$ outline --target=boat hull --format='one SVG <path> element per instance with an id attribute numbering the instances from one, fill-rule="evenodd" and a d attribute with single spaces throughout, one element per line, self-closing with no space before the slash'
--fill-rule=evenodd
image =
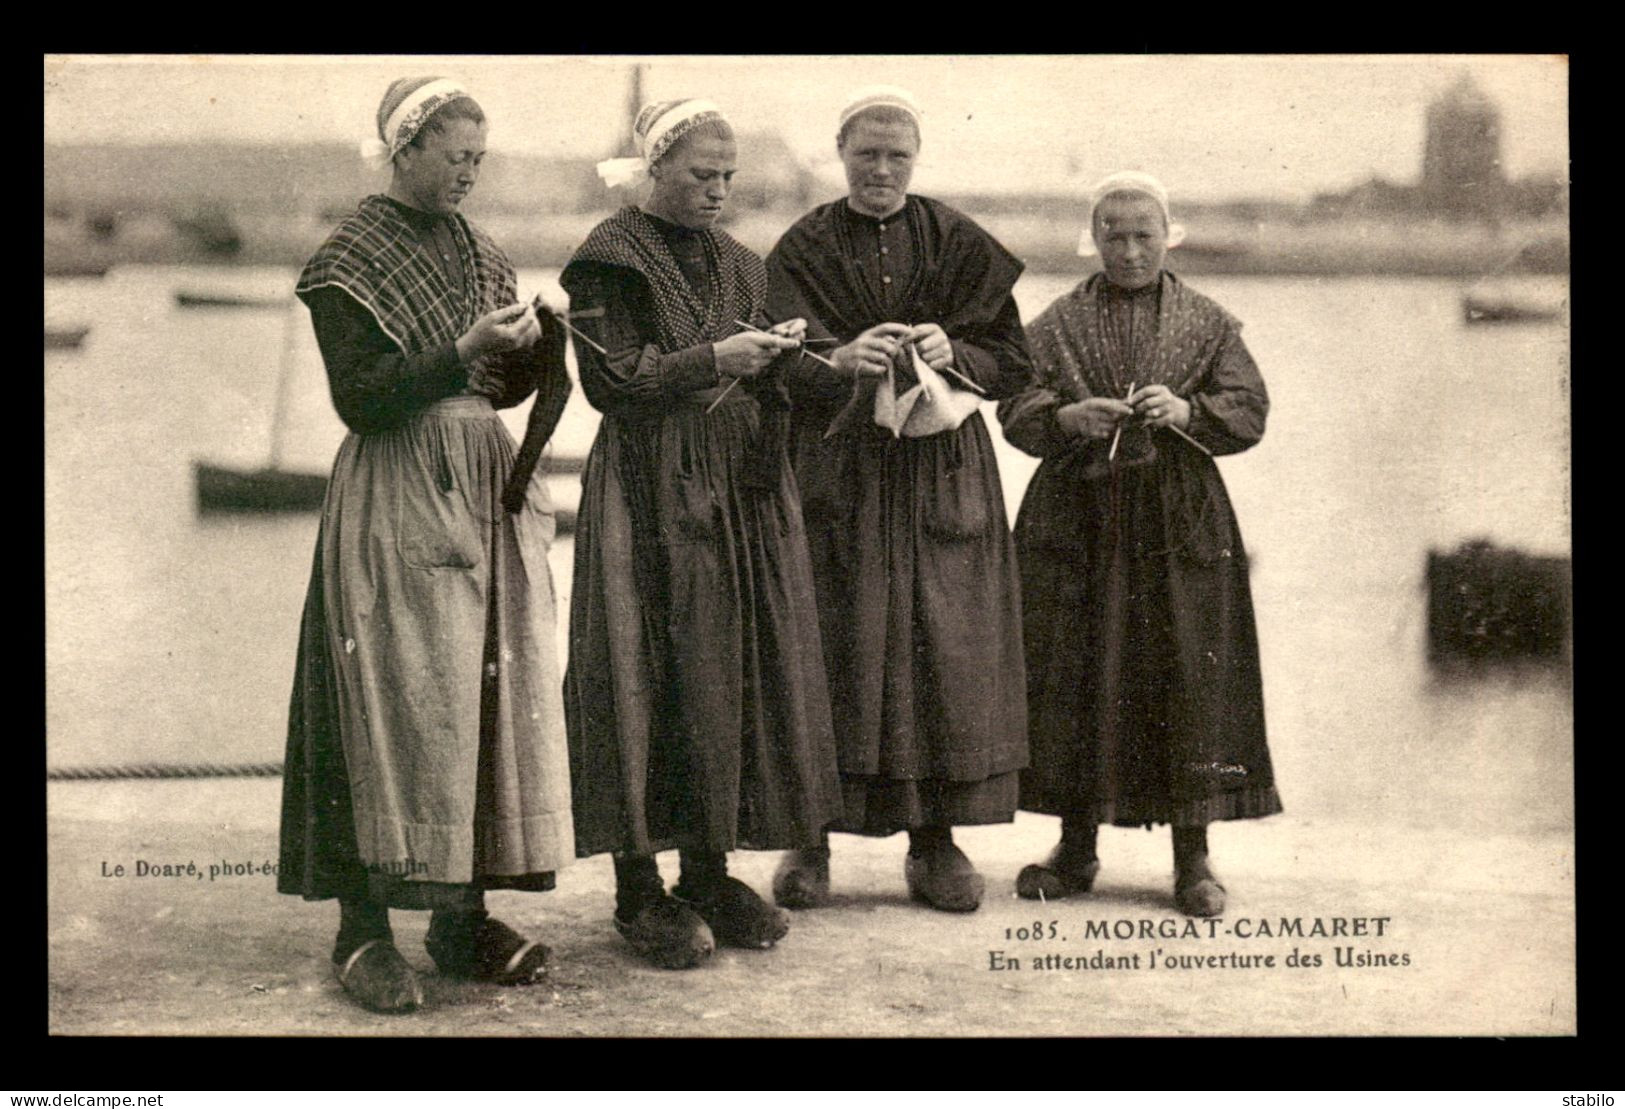
<path id="1" fill-rule="evenodd" d="M 58 350 L 77 349 L 88 334 L 90 328 L 84 327 L 79 328 L 57 329 L 47 328 L 44 332 L 44 349 L 49 350 Z"/>
<path id="2" fill-rule="evenodd" d="M 180 307 L 193 308 L 228 308 L 267 309 L 284 307 L 290 302 L 288 297 L 256 297 L 227 294 L 195 293 L 182 291 L 175 294 L 175 300 Z"/>
<path id="3" fill-rule="evenodd" d="M 320 511 L 325 499 L 328 478 L 325 474 L 296 472 L 273 468 L 248 469 L 224 467 L 196 461 L 194 465 L 198 511 L 203 514 L 267 513 Z M 576 515 L 574 508 L 560 508 L 555 511 L 556 528 L 561 535 L 573 531 Z"/>
<path id="4" fill-rule="evenodd" d="M 1561 306 L 1542 305 L 1510 301 L 1468 298 L 1463 301 L 1464 318 L 1468 324 L 1499 323 L 1549 322 L 1562 319 Z"/>
<path id="5" fill-rule="evenodd" d="M 276 468 L 244 469 L 215 466 L 201 462 L 194 464 L 198 510 L 203 513 L 315 511 L 320 509 L 324 501 L 328 479 L 325 474 L 288 471 Z"/>

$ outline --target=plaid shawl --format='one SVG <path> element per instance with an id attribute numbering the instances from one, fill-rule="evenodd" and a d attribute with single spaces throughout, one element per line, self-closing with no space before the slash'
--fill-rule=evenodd
<path id="1" fill-rule="evenodd" d="M 579 295 L 580 281 L 588 267 L 604 267 L 634 271 L 652 290 L 661 348 L 666 353 L 728 337 L 739 330 L 734 320 L 755 320 L 765 299 L 766 281 L 764 265 L 758 257 L 722 230 L 708 229 L 700 235 L 708 261 L 709 307 L 693 291 L 653 222 L 636 206 L 626 206 L 595 227 L 561 274 L 561 286 L 573 296 Z"/>
<path id="2" fill-rule="evenodd" d="M 299 296 L 324 285 L 343 288 L 374 315 L 380 327 L 407 355 L 458 339 L 484 313 L 515 302 L 516 282 L 513 267 L 494 241 L 458 213 L 449 218 L 465 273 L 471 277 L 470 291 L 454 289 L 426 250 L 423 240 L 395 203 L 380 195 L 371 195 L 334 230 L 305 266 L 295 291 Z"/>
<path id="3" fill-rule="evenodd" d="M 767 285 L 763 261 L 725 232 L 709 228 L 700 235 L 707 262 L 708 299 L 696 296 L 652 219 L 635 206 L 626 206 L 596 226 L 562 272 L 559 283 L 574 300 L 587 293 L 593 270 L 607 271 L 617 281 L 629 272 L 646 284 L 652 295 L 655 328 L 662 353 L 671 353 L 738 333 L 737 319 L 759 323 Z M 620 424 L 620 479 L 633 525 L 633 555 L 644 590 L 645 634 L 652 645 L 667 643 L 668 569 L 657 500 L 660 486 L 669 469 L 660 455 L 659 421 L 618 421 L 606 416 L 605 424 Z M 756 399 L 761 408 L 759 427 L 739 481 L 746 487 L 771 493 L 780 487 L 788 439 L 788 393 L 778 375 L 764 374 L 743 384 L 738 391 Z M 653 654 L 665 658 L 667 648 L 656 646 Z"/>

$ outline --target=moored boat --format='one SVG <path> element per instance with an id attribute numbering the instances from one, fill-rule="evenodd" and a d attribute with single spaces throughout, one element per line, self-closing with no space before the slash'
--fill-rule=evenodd
<path id="1" fill-rule="evenodd" d="M 46 350 L 55 350 L 78 349 L 91 329 L 85 326 L 64 328 L 54 328 L 46 325 L 44 332 L 44 346 Z"/>
<path id="2" fill-rule="evenodd" d="M 194 461 L 198 510 L 203 513 L 312 511 L 320 508 L 324 500 L 328 478 L 326 474 L 285 470 L 275 465 L 255 469 L 227 467 Z"/>
<path id="3" fill-rule="evenodd" d="M 195 461 L 194 470 L 198 512 L 202 514 L 309 512 L 321 510 L 329 478 L 327 474 L 287 470 L 275 465 L 259 468 L 231 467 Z M 557 532 L 566 535 L 573 531 L 576 515 L 575 508 L 559 507 L 554 512 Z M 584 459 L 558 460 L 551 473 L 579 472 Z"/>
<path id="4" fill-rule="evenodd" d="M 254 296 L 224 292 L 181 290 L 175 293 L 175 300 L 179 306 L 193 308 L 242 308 L 269 309 L 286 307 L 291 301 L 291 297 L 285 296 L 274 297 Z"/>
<path id="5" fill-rule="evenodd" d="M 1508 323 L 1552 321 L 1562 319 L 1564 304 L 1511 296 L 1488 294 L 1467 294 L 1463 299 L 1464 316 L 1467 323 Z"/>
<path id="6" fill-rule="evenodd" d="M 47 256 L 44 263 L 44 276 L 49 278 L 72 277 L 83 277 L 100 278 L 105 276 L 111 267 L 107 263 L 58 258 Z"/>

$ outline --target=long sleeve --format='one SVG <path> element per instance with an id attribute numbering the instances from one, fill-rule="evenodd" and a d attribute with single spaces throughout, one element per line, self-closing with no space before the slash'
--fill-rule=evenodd
<path id="1" fill-rule="evenodd" d="M 767 260 L 766 312 L 775 322 L 798 318 L 807 320 L 806 338 L 810 341 L 808 349 L 828 358 L 839 342 L 849 341 L 836 334 L 815 313 L 799 285 L 770 254 Z M 843 375 L 813 358 L 799 357 L 788 370 L 787 381 L 791 395 L 796 403 L 844 403 L 852 391 L 852 377 Z"/>
<path id="2" fill-rule="evenodd" d="M 990 326 L 965 335 L 950 334 L 954 368 L 983 388 L 991 399 L 999 400 L 1016 395 L 1033 383 L 1032 362 L 1014 296 L 1007 298 Z"/>
<path id="3" fill-rule="evenodd" d="M 1080 440 L 1062 429 L 1056 417 L 1057 409 L 1071 401 L 1044 383 L 1036 381 L 1026 389 L 1001 401 L 997 408 L 997 414 L 1007 440 L 1023 452 L 1036 457 L 1045 458 L 1065 453 L 1079 447 Z"/>
<path id="4" fill-rule="evenodd" d="M 454 343 L 449 342 L 415 354 L 404 355 L 361 303 L 339 287 L 322 287 L 305 294 L 328 377 L 331 395 L 338 415 L 351 430 L 364 434 L 397 426 L 434 401 L 463 392 L 468 376 L 458 357 Z"/>
<path id="5" fill-rule="evenodd" d="M 647 415 L 659 413 L 673 400 L 694 391 L 715 387 L 718 381 L 712 344 L 704 343 L 666 354 L 659 349 L 645 285 L 634 277 L 618 280 L 603 272 L 584 277 L 571 299 L 572 325 L 603 347 L 606 355 L 577 340 L 576 350 L 582 385 L 590 404 L 610 415 Z"/>
<path id="6" fill-rule="evenodd" d="M 1060 368 L 1062 357 L 1055 348 L 1056 334 L 1051 308 L 1034 320 L 1031 335 L 1031 377 L 1026 387 L 1000 401 L 997 414 L 1007 440 L 1025 453 L 1040 458 L 1047 458 L 1086 448 L 1088 442 L 1062 428 L 1056 414 L 1061 407 L 1087 397 L 1087 388 L 1079 381 L 1064 381 Z"/>
<path id="7" fill-rule="evenodd" d="M 1232 329 L 1227 333 L 1217 354 L 1213 368 L 1200 382 L 1189 398 L 1193 412 L 1186 432 L 1217 455 L 1238 453 L 1251 447 L 1263 437 L 1269 405 L 1267 391 L 1257 366 L 1238 333 Z"/>

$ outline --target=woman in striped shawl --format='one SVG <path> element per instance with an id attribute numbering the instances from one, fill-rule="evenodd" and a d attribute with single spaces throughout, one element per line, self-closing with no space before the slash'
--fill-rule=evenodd
<path id="1" fill-rule="evenodd" d="M 456 211 L 478 178 L 487 132 L 481 108 L 454 81 L 420 78 L 394 82 L 378 111 L 378 137 L 363 148 L 373 164 L 393 166 L 389 192 L 366 198 L 320 247 L 302 273 L 296 292 L 310 309 L 336 407 L 351 431 L 340 449 L 328 488 L 301 629 L 285 769 L 279 890 L 311 899 L 340 899 L 342 921 L 332 960 L 343 988 L 363 1005 L 383 1012 L 413 1009 L 423 997 L 415 972 L 393 945 L 388 908 L 432 909 L 427 948 L 442 974 L 508 984 L 529 984 L 545 973 L 547 950 L 485 913 L 486 889 L 547 890 L 573 853 L 548 551 L 555 522 L 541 477 L 532 480 L 533 451 L 516 466 L 514 441 L 494 412 L 537 394 L 528 441 L 545 442 L 568 394 L 562 328 L 515 301 L 515 272 L 498 246 Z M 513 514 L 499 503 L 505 484 L 518 493 Z"/>
<path id="2" fill-rule="evenodd" d="M 1268 395 L 1233 317 L 1163 268 L 1164 252 L 1177 237 L 1162 185 L 1148 175 L 1124 172 L 1098 184 L 1083 252 L 1099 251 L 1104 268 L 1026 325 L 1039 383 L 1000 405 L 999 415 L 1009 441 L 1043 461 L 1028 488 L 1014 532 L 1022 576 L 1031 762 L 1021 781 L 1021 807 L 1062 817 L 1062 841 L 1047 861 L 1025 867 L 1016 884 L 1020 896 L 1053 898 L 1089 890 L 1097 873 L 1096 830 L 1099 823 L 1172 825 L 1176 903 L 1187 915 L 1212 916 L 1222 912 L 1225 892 L 1208 863 L 1206 826 L 1212 821 L 1259 817 L 1280 811 L 1265 734 L 1259 659 L 1245 549 L 1213 455 L 1241 452 L 1263 437 Z"/>
<path id="3" fill-rule="evenodd" d="M 762 261 L 714 225 L 729 192 L 737 155 L 732 131 L 714 104 L 690 100 L 649 105 L 636 121 L 642 156 L 603 164 L 606 182 L 655 181 L 646 203 L 621 209 L 594 229 L 560 278 L 586 342 L 575 346 L 586 396 L 604 415 L 586 465 L 577 535 L 565 695 L 578 852 L 615 854 L 616 926 L 639 954 L 668 969 L 697 965 L 721 945 L 768 948 L 788 931 L 787 916 L 725 871 L 727 851 L 807 846 L 839 811 L 834 749 L 808 552 L 795 480 L 787 461 L 788 397 L 782 375 L 799 353 L 800 320 L 772 327 L 762 315 L 765 277 Z M 680 848 L 681 880 L 667 895 L 654 853 Z"/>

